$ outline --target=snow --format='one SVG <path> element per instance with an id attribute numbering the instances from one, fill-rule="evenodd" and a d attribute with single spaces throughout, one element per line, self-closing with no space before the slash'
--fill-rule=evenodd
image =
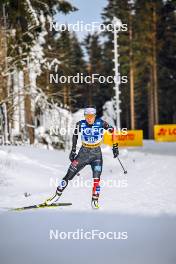
<path id="1" fill-rule="evenodd" d="M 65 191 L 60 202 L 73 202 L 72 206 L 47 209 L 30 210 L 21 212 L 7 211 L 9 207 L 18 207 L 42 202 L 54 193 L 56 186 L 65 174 L 69 163 L 68 157 L 69 151 L 48 150 L 26 146 L 4 146 L 0 148 L 0 258 L 3 264 L 40 263 L 87 263 L 94 262 L 99 263 L 142 264 L 176 264 L 176 256 L 174 244 L 176 243 L 175 233 L 176 229 L 176 164 L 175 160 L 176 150 L 176 143 L 156 143 L 152 141 L 144 141 L 144 147 L 123 149 L 120 150 L 120 159 L 129 172 L 125 176 L 117 160 L 112 158 L 111 149 L 106 146 L 102 147 L 104 159 L 104 167 L 102 175 L 102 182 L 106 185 L 101 187 L 100 210 L 92 210 L 90 205 L 91 193 L 90 181 L 92 176 L 90 166 L 80 172 L 80 176 L 76 176 Z M 87 231 L 95 229 L 105 232 L 113 231 L 120 232 L 127 232 L 129 238 L 125 240 L 68 240 L 50 239 L 49 235 L 51 230 L 67 231 L 76 231 L 78 228 Z M 107 186 L 114 181 L 115 187 Z M 85 187 L 88 182 L 90 187 Z M 78 181 L 80 185 L 78 189 L 77 185 Z"/>
<path id="2" fill-rule="evenodd" d="M 106 102 L 103 107 L 103 119 L 107 122 L 113 126 L 115 126 L 115 124 L 114 120 L 116 120 L 116 112 L 114 106 L 114 99 L 110 101 L 108 101 Z"/>
<path id="3" fill-rule="evenodd" d="M 35 21 L 36 26 L 39 26 L 40 23 L 39 22 L 36 12 L 32 6 L 32 5 L 30 0 L 26 0 L 26 5 L 27 3 L 28 7 L 27 9 L 29 9 L 31 14 L 33 17 L 33 18 Z"/>

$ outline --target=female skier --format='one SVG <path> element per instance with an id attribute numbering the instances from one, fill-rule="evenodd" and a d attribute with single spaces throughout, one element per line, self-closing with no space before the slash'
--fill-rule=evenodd
<path id="1" fill-rule="evenodd" d="M 84 108 L 84 115 L 85 119 L 78 122 L 77 121 L 72 140 L 72 148 L 69 157 L 71 163 L 66 174 L 62 180 L 60 185 L 57 187 L 56 192 L 53 197 L 46 200 L 46 205 L 50 205 L 54 203 L 59 199 L 67 185 L 69 181 L 73 179 L 76 174 L 87 165 L 91 165 L 93 176 L 93 181 L 92 198 L 91 203 L 92 207 L 96 209 L 99 208 L 98 200 L 100 193 L 100 177 L 101 175 L 103 162 L 102 157 L 101 147 L 100 146 L 103 139 L 104 130 L 108 130 L 112 135 L 113 145 L 113 149 L 112 147 L 114 158 L 116 158 L 119 154 L 118 145 L 115 141 L 115 129 L 106 122 L 100 118 L 96 118 L 96 108 L 92 106 Z M 76 153 L 76 149 L 78 137 L 79 132 L 81 136 L 82 145 L 78 153 Z"/>

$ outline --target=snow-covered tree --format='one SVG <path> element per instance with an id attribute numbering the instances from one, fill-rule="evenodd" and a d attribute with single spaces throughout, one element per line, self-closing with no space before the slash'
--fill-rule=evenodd
<path id="1" fill-rule="evenodd" d="M 34 134 L 35 121 L 34 117 L 35 109 L 35 97 L 38 93 L 36 82 L 37 76 L 41 74 L 41 65 L 45 60 L 43 51 L 43 47 L 47 33 L 47 25 L 52 19 L 57 12 L 62 12 L 67 13 L 76 9 L 68 2 L 61 0 L 45 1 L 29 0 L 19 1 L 21 0 L 1 0 L 0 3 L 1 10 L 3 10 L 2 16 L 4 17 L 5 21 L 2 26 L 5 31 L 5 43 L 7 48 L 4 52 L 3 57 L 6 67 L 2 68 L 1 75 L 4 76 L 8 76 L 8 78 L 11 82 L 11 88 L 7 90 L 7 84 L 4 85 L 4 82 L 0 83 L 0 90 L 4 93 L 3 84 L 5 89 L 6 93 L 1 96 L 0 95 L 1 103 L 6 103 L 7 105 L 9 128 L 11 127 L 13 131 L 21 133 L 24 132 L 32 145 L 34 142 Z"/>

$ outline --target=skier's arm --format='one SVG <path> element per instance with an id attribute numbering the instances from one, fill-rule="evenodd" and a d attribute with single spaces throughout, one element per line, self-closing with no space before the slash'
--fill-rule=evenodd
<path id="1" fill-rule="evenodd" d="M 78 141 L 78 134 L 80 130 L 80 125 L 78 121 L 76 124 L 76 127 L 75 127 L 72 139 L 72 151 L 73 149 L 76 153 L 77 139 Z"/>
<path id="2" fill-rule="evenodd" d="M 107 131 L 112 134 L 112 140 L 113 144 L 117 143 L 115 139 L 115 128 L 110 125 L 105 121 L 103 121 L 103 127 L 105 130 L 109 130 Z"/>
<path id="3" fill-rule="evenodd" d="M 78 135 L 80 128 L 79 121 L 77 124 L 76 122 L 76 127 L 75 127 L 72 139 L 72 148 L 70 153 L 69 158 L 71 162 L 74 161 L 77 155 L 76 153 L 76 149 L 78 137 Z"/>
<path id="4" fill-rule="evenodd" d="M 115 128 L 110 125 L 105 121 L 102 122 L 104 122 L 103 124 L 103 128 L 112 134 L 112 138 L 113 148 L 112 147 L 114 158 L 116 158 L 119 154 L 118 143 L 116 139 L 116 134 L 115 136 L 116 131 Z"/>

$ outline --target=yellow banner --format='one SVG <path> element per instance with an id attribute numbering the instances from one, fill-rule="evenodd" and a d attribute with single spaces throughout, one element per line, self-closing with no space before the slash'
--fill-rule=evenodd
<path id="1" fill-rule="evenodd" d="M 125 147 L 132 146 L 143 146 L 143 131 L 141 130 L 128 130 L 127 133 L 127 135 L 123 135 L 122 132 L 120 135 L 118 132 L 115 138 L 115 141 L 118 142 L 119 146 Z M 106 132 L 105 132 L 104 136 L 104 140 L 103 143 L 112 146 L 112 135 L 110 133 Z"/>
<path id="2" fill-rule="evenodd" d="M 154 128 L 154 137 L 156 141 L 162 142 L 166 141 L 167 142 L 176 141 L 176 124 L 170 124 L 166 125 L 155 125 Z"/>

